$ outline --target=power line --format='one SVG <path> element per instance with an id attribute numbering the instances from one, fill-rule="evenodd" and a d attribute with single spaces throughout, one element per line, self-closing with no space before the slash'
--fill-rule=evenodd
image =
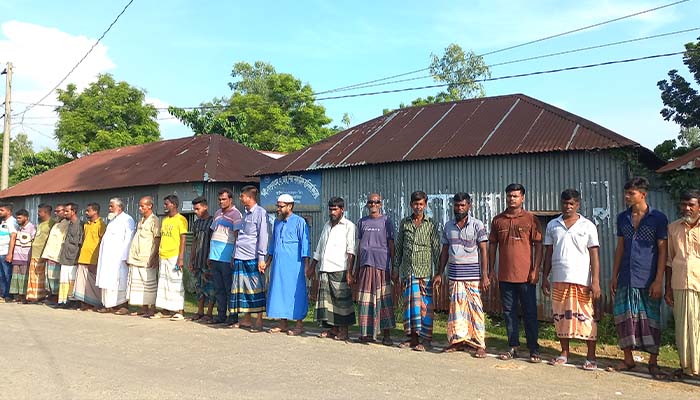
<path id="1" fill-rule="evenodd" d="M 672 32 L 670 32 L 625 40 L 579 48 L 562 51 L 524 58 L 507 61 L 488 65 L 489 68 L 505 65 L 530 61 L 585 51 L 625 44 L 685 33 L 700 30 L 700 27 L 686 29 Z M 341 92 L 379 86 L 383 86 L 392 84 L 425 79 L 429 78 L 433 78 L 433 75 L 422 75 L 422 76 L 371 84 L 363 85 L 341 90 L 335 92 Z M 324 92 L 320 92 L 313 95 L 321 94 Z"/>
<path id="2" fill-rule="evenodd" d="M 574 70 L 585 69 L 616 64 L 627 63 L 658 58 L 667 57 L 687 53 L 684 51 L 679 52 L 660 54 L 628 59 L 619 60 L 583 65 L 526 73 L 510 75 L 498 77 L 475 80 L 474 82 L 487 82 L 524 77 L 548 74 Z M 435 84 L 418 87 L 414 87 L 388 90 L 373 92 L 333 96 L 315 99 L 318 101 L 357 97 L 371 96 L 375 95 L 410 91 L 435 88 L 445 87 L 450 84 Z"/>
<path id="3" fill-rule="evenodd" d="M 503 52 L 517 48 L 522 47 L 567 35 L 579 32 L 611 23 L 634 17 L 690 1 L 691 0 L 680 0 L 674 2 L 615 18 L 590 25 L 578 28 L 552 35 L 507 47 L 481 54 L 479 56 L 483 57 Z M 340 91 L 358 86 L 362 86 L 373 83 L 379 82 L 429 70 L 431 68 L 427 67 L 404 73 L 377 79 L 327 90 L 317 93 L 318 94 L 325 94 Z"/>
<path id="4" fill-rule="evenodd" d="M 27 111 L 34 107 L 36 104 L 40 103 L 53 93 L 78 67 L 91 53 L 111 29 L 125 12 L 134 0 L 129 0 L 129 1 L 115 18 L 109 25 L 107 28 L 86 53 L 56 85 L 46 94 L 42 98 L 35 102 L 30 104 L 21 112 L 17 115 L 21 114 L 23 119 Z"/>

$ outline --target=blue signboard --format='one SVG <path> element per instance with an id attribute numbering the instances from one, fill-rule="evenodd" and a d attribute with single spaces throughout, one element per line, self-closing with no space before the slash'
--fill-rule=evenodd
<path id="1" fill-rule="evenodd" d="M 301 172 L 297 173 L 280 175 L 271 175 L 262 177 L 260 183 L 260 191 L 261 205 L 264 207 L 274 207 L 278 197 L 282 194 L 290 194 L 295 200 L 295 209 L 319 210 L 321 206 L 321 189 L 322 179 L 321 172 Z"/>

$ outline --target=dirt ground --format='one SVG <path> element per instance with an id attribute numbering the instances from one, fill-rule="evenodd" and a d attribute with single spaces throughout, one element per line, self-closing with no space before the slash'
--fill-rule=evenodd
<path id="1" fill-rule="evenodd" d="M 317 338 L 310 332 L 301 337 L 210 327 L 191 322 L 176 322 L 55 309 L 40 305 L 0 304 L 0 359 L 5 367 L 5 376 L 0 382 L 1 397 L 19 399 L 69 399 L 280 398 L 422 398 L 537 399 L 586 398 L 688 399 L 700 397 L 698 382 L 688 383 L 659 382 L 648 379 L 642 374 L 625 374 L 601 371 L 587 372 L 574 367 L 554 367 L 544 364 L 531 364 L 523 360 L 499 361 L 492 356 L 482 360 L 472 358 L 466 353 L 441 354 L 436 351 L 423 353 L 378 345 L 364 345 Z"/>

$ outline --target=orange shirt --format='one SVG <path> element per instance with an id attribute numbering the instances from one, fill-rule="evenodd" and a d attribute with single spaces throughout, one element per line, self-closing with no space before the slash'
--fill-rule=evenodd
<path id="1" fill-rule="evenodd" d="M 515 216 L 502 213 L 496 216 L 492 222 L 489 238 L 491 244 L 498 243 L 498 281 L 517 283 L 527 282 L 532 263 L 533 251 L 533 243 L 542 241 L 541 227 L 539 221 L 535 215 L 523 209 L 520 214 Z"/>
<path id="2" fill-rule="evenodd" d="M 691 228 L 687 223 L 680 219 L 675 221 L 668 226 L 668 249 L 667 266 L 672 268 L 671 287 L 675 290 L 681 290 L 688 289 L 696 291 L 700 291 L 700 223 Z"/>

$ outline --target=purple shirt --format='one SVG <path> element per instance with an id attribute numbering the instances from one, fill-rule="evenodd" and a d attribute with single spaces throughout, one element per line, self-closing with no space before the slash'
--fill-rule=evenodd
<path id="1" fill-rule="evenodd" d="M 242 260 L 244 261 L 257 259 L 258 262 L 264 262 L 267 254 L 268 242 L 268 228 L 267 213 L 265 209 L 256 204 L 250 210 L 246 209 L 243 216 L 243 221 L 238 236 L 235 248 L 234 259 Z"/>
<path id="2" fill-rule="evenodd" d="M 13 256 L 13 265 L 28 265 L 33 238 L 36 234 L 36 228 L 31 222 L 27 222 L 24 227 L 20 227 L 17 233 Z"/>
<path id="3" fill-rule="evenodd" d="M 390 218 L 384 215 L 377 218 L 373 218 L 369 216 L 365 216 L 358 221 L 357 228 L 359 243 L 359 258 L 361 266 L 369 266 L 383 270 L 387 270 L 389 266 L 390 258 L 388 246 L 388 240 L 394 240 L 394 227 Z"/>

